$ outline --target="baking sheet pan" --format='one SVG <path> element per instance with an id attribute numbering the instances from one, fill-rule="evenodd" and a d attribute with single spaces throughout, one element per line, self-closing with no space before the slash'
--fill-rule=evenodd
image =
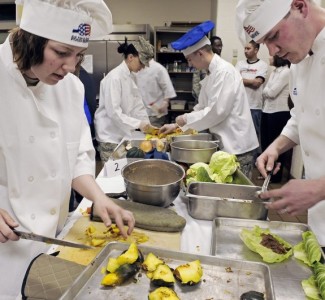
<path id="1" fill-rule="evenodd" d="M 256 224 L 263 229 L 269 228 L 271 232 L 278 235 L 294 246 L 302 240 L 301 234 L 305 231 L 310 230 L 308 226 L 304 224 L 298 223 L 271 221 L 262 221 L 248 220 L 229 218 L 216 218 L 213 222 L 213 230 L 212 237 L 211 254 L 219 257 L 258 262 L 263 262 L 261 256 L 247 248 L 240 238 L 240 233 L 243 228 L 252 229 Z M 301 262 L 292 257 L 285 261 L 280 263 L 268 264 L 270 269 L 275 291 L 276 300 L 305 300 L 306 298 L 303 290 L 301 286 L 301 280 L 309 278 L 312 274 L 311 269 Z"/>
<path id="2" fill-rule="evenodd" d="M 253 290 L 265 293 L 265 300 L 275 300 L 274 292 L 269 269 L 265 264 L 221 258 L 210 256 L 204 256 L 152 247 L 139 246 L 139 248 L 145 256 L 151 252 L 163 259 L 171 268 L 175 268 L 181 264 L 198 259 L 202 262 L 203 276 L 201 281 L 198 285 L 192 286 L 182 286 L 178 283 L 175 283 L 174 288 L 180 299 L 184 300 L 188 299 L 195 300 L 211 299 L 216 300 L 239 300 L 241 294 L 248 291 Z M 130 280 L 122 285 L 113 288 L 103 287 L 99 284 L 104 276 L 101 272 L 102 268 L 106 267 L 109 257 L 116 257 L 129 247 L 128 243 L 109 243 L 75 281 L 69 289 L 60 299 L 100 299 L 139 300 L 147 299 L 148 295 L 155 287 L 151 285 L 149 280 L 142 270 L 135 276 L 136 280 Z M 232 272 L 226 270 L 230 267 Z"/>

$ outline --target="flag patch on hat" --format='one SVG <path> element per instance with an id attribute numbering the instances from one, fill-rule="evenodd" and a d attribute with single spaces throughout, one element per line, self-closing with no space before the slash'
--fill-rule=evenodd
<path id="1" fill-rule="evenodd" d="M 74 35 L 74 34 L 71 36 L 71 40 L 83 43 L 88 43 L 90 34 L 91 32 L 91 27 L 90 25 L 85 23 L 81 23 L 78 27 L 77 29 L 73 29 L 72 32 L 75 33 L 79 34 L 78 35 Z"/>
<path id="2" fill-rule="evenodd" d="M 78 26 L 78 29 L 73 29 L 73 33 L 79 33 L 80 36 L 89 36 L 91 31 L 91 26 L 88 24 L 83 23 Z"/>

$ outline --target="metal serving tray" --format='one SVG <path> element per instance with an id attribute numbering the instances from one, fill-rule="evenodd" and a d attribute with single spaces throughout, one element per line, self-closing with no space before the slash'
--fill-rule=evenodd
<path id="1" fill-rule="evenodd" d="M 133 139 L 129 140 L 125 140 L 120 143 L 115 149 L 111 156 L 114 159 L 119 159 L 124 158 L 126 157 L 127 149 L 128 145 L 130 147 L 139 147 L 142 141 L 146 140 L 144 139 Z M 139 160 L 139 158 L 128 158 L 128 161 L 132 161 Z M 156 141 L 154 140 L 150 140 L 150 141 L 155 148 L 156 146 Z M 166 141 L 163 141 L 165 146 L 163 152 L 165 152 L 167 146 Z"/>
<path id="2" fill-rule="evenodd" d="M 212 220 L 217 217 L 240 218 L 245 219 L 266 220 L 268 211 L 263 202 L 255 196 L 255 192 L 260 190 L 262 187 L 256 186 L 233 184 L 205 183 L 207 182 L 192 182 L 188 187 L 186 196 L 189 198 L 188 207 L 189 214 L 195 219 Z"/>
<path id="3" fill-rule="evenodd" d="M 298 223 L 271 221 L 264 221 L 246 220 L 226 218 L 216 218 L 213 222 L 213 230 L 212 237 L 211 254 L 220 257 L 232 259 L 238 259 L 248 261 L 263 262 L 260 255 L 248 249 L 239 237 L 240 233 L 243 228 L 252 229 L 256 224 L 263 229 L 269 228 L 271 232 L 280 236 L 293 246 L 301 242 L 302 238 L 301 234 L 305 231 L 310 230 L 308 226 L 304 224 Z M 275 292 L 276 300 L 305 300 L 306 298 L 301 285 L 301 280 L 309 278 L 312 274 L 311 269 L 303 263 L 292 257 L 287 260 L 280 263 L 268 264 L 272 276 Z"/>
<path id="4" fill-rule="evenodd" d="M 265 300 L 275 300 L 274 292 L 269 269 L 265 264 L 207 256 L 198 255 L 143 246 L 139 246 L 139 248 L 145 256 L 151 252 L 163 259 L 172 268 L 176 268 L 178 265 L 198 259 L 200 260 L 203 270 L 203 276 L 201 281 L 198 285 L 190 286 L 183 286 L 175 282 L 174 289 L 180 299 L 184 300 L 188 299 L 197 300 L 209 299 L 220 300 L 238 300 L 241 294 L 248 291 L 253 290 L 265 293 Z M 109 257 L 116 257 L 128 248 L 129 244 L 115 242 L 107 245 L 94 260 L 80 275 L 60 299 L 70 300 L 73 299 L 97 299 L 95 300 L 108 299 L 139 300 L 147 299 L 149 293 L 156 288 L 150 282 L 145 273 L 141 271 L 135 276 L 136 282 L 132 279 L 121 286 L 117 286 L 113 288 L 106 287 L 102 287 L 100 283 L 104 275 L 101 272 L 102 268 L 106 267 Z"/>

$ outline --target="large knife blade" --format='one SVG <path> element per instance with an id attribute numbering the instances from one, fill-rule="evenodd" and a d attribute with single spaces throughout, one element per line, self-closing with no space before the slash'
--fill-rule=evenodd
<path id="1" fill-rule="evenodd" d="M 44 236 L 32 233 L 25 232 L 17 230 L 13 228 L 12 227 L 13 232 L 21 238 L 35 241 L 44 242 L 48 244 L 53 244 L 70 247 L 86 249 L 93 249 L 94 247 L 89 246 L 72 242 L 61 240 Z"/>

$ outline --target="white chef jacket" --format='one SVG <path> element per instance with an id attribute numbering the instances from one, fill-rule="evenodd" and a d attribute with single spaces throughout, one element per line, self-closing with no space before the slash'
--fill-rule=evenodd
<path id="1" fill-rule="evenodd" d="M 236 68 L 244 79 L 254 79 L 259 77 L 265 80 L 267 75 L 268 69 L 268 64 L 261 60 L 251 63 L 246 60 L 241 60 L 236 64 Z M 262 109 L 262 92 L 264 87 L 264 83 L 257 89 L 253 89 L 249 87 L 245 87 L 250 107 L 250 109 Z"/>
<path id="2" fill-rule="evenodd" d="M 164 99 L 170 99 L 176 97 L 176 94 L 172 82 L 168 73 L 165 67 L 164 67 L 153 59 L 149 60 L 149 67 L 146 67 L 138 72 L 136 75 L 137 85 L 141 93 L 144 104 L 147 110 L 147 114 L 150 116 L 156 116 L 160 114 L 151 108 L 151 105 L 155 105 L 160 108 Z M 166 109 L 165 115 L 168 113 Z"/>
<path id="3" fill-rule="evenodd" d="M 263 110 L 264 113 L 272 113 L 285 111 L 289 111 L 288 101 L 289 93 L 289 84 L 290 70 L 288 66 L 283 66 L 276 68 L 272 71 L 263 91 L 263 97 L 264 101 Z"/>
<path id="4" fill-rule="evenodd" d="M 84 174 L 94 175 L 95 167 L 95 152 L 93 148 L 90 132 L 83 108 L 84 98 L 84 88 L 78 78 L 70 74 L 55 85 L 47 85 L 41 82 L 33 87 L 28 87 L 22 75 L 14 63 L 8 38 L 4 44 L 0 45 L 0 80 L 1 84 L 0 107 L 0 207 L 5 210 L 19 223 L 22 230 L 53 237 L 62 229 L 67 218 L 72 179 Z M 24 274 L 31 260 L 40 253 L 45 251 L 49 246 L 43 243 L 20 240 L 16 242 L 10 241 L 0 245 L 0 299 L 13 299 L 19 294 Z"/>
<path id="5" fill-rule="evenodd" d="M 149 119 L 144 106 L 140 92 L 135 82 L 135 75 L 128 68 L 124 60 L 121 64 L 109 72 L 100 84 L 99 108 L 96 111 L 94 120 L 96 132 L 96 139 L 101 142 L 119 143 L 124 137 L 130 140 L 132 132 L 140 126 L 141 121 L 149 121 Z"/>
<path id="6" fill-rule="evenodd" d="M 325 141 L 325 103 L 324 99 L 325 89 L 324 81 L 325 75 L 325 27 L 316 38 L 312 47 L 313 55 L 307 57 L 302 61 L 295 65 L 291 65 L 290 92 L 292 99 L 294 103 L 294 107 L 291 111 L 291 118 L 281 133 L 301 146 L 306 178 L 313 179 L 325 177 L 325 161 L 324 157 Z M 321 246 L 325 246 L 325 201 L 322 201 L 317 204 L 308 210 L 308 224 L 316 235 Z"/>
<path id="7" fill-rule="evenodd" d="M 199 131 L 207 129 L 212 133 L 218 134 L 221 138 L 224 147 L 224 151 L 234 154 L 242 154 L 257 148 L 259 144 L 257 138 L 249 107 L 247 97 L 241 77 L 237 70 L 229 63 L 215 53 L 209 67 L 209 73 L 201 82 L 202 87 L 199 96 L 198 103 L 194 108 L 193 112 L 186 114 L 187 120 L 187 124 L 181 129 L 185 130 L 189 128 L 195 129 Z"/>

